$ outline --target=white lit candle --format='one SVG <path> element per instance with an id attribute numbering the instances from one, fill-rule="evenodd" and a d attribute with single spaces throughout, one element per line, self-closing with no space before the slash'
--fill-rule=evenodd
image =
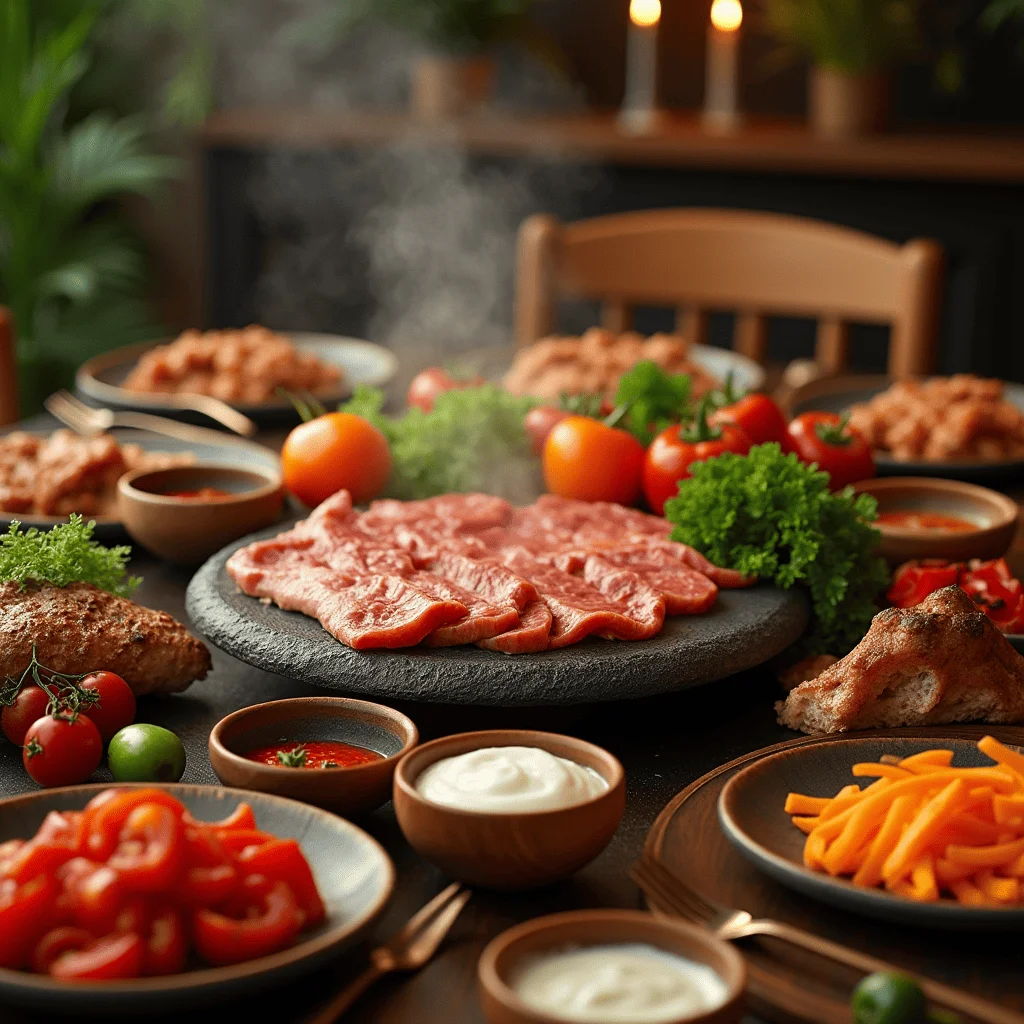
<path id="1" fill-rule="evenodd" d="M 657 52 L 658 30 L 661 14 L 661 0 L 631 0 L 629 11 L 630 21 L 627 43 L 626 88 L 620 119 L 626 130 L 641 131 L 651 129 L 657 117 Z"/>
<path id="2" fill-rule="evenodd" d="M 743 15 L 740 0 L 714 0 L 711 9 L 711 22 L 708 31 L 704 117 L 706 124 L 712 129 L 727 130 L 734 128 L 739 121 L 738 98 L 738 68 L 740 33 Z"/>

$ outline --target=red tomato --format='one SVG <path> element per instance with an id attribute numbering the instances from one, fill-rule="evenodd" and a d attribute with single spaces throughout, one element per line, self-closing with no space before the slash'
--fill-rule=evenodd
<path id="1" fill-rule="evenodd" d="M 146 976 L 163 976 L 181 972 L 185 967 L 188 951 L 188 939 L 181 913 L 176 909 L 169 907 L 159 908 L 152 916 L 145 934 L 145 948 L 143 953 L 142 974 Z"/>
<path id="2" fill-rule="evenodd" d="M 428 413 L 432 411 L 438 396 L 448 391 L 481 386 L 486 383 L 484 377 L 476 376 L 470 378 L 456 379 L 441 367 L 430 367 L 417 374 L 411 382 L 407 395 L 407 404 Z"/>
<path id="3" fill-rule="evenodd" d="M 728 422 L 712 427 L 705 421 L 703 409 L 696 422 L 689 429 L 679 425 L 670 426 L 655 437 L 646 454 L 643 470 L 643 489 L 648 505 L 658 515 L 663 515 L 665 502 L 678 494 L 679 482 L 690 477 L 689 467 L 692 463 L 716 457 L 726 452 L 745 454 L 751 448 L 751 442 L 742 429 Z"/>
<path id="4" fill-rule="evenodd" d="M 216 837 L 221 844 L 224 850 L 234 855 L 239 855 L 246 847 L 263 845 L 274 840 L 273 835 L 255 829 L 251 830 L 237 829 L 218 829 L 215 833 Z"/>
<path id="5" fill-rule="evenodd" d="M 26 882 L 40 874 L 50 874 L 79 853 L 83 842 L 82 815 L 77 812 L 50 812 L 47 816 L 36 835 L 5 859 L 3 866 L 3 875 L 20 883 Z"/>
<path id="6" fill-rule="evenodd" d="M 0 882 L 0 967 L 20 968 L 26 965 L 39 937 L 48 930 L 54 918 L 57 892 L 56 884 L 50 876 L 41 875 L 22 885 L 10 879 Z"/>
<path id="7" fill-rule="evenodd" d="M 109 671 L 101 671 L 90 675 L 81 682 L 81 689 L 98 693 L 98 700 L 87 705 L 86 712 L 98 729 L 105 744 L 119 731 L 134 721 L 136 706 L 134 693 L 122 677 Z"/>
<path id="8" fill-rule="evenodd" d="M 635 504 L 640 497 L 645 448 L 629 433 L 588 417 L 570 416 L 554 426 L 545 443 L 543 454 L 543 474 L 548 491 L 561 497 L 589 501 L 605 501 L 628 505 Z"/>
<path id="9" fill-rule="evenodd" d="M 789 425 L 789 433 L 793 446 L 800 460 L 808 464 L 817 464 L 819 469 L 830 473 L 832 490 L 840 490 L 848 484 L 875 476 L 876 471 L 869 444 L 861 433 L 847 424 L 846 419 L 834 413 L 820 412 L 809 412 L 796 417 Z"/>
<path id="10" fill-rule="evenodd" d="M 118 874 L 125 887 L 135 892 L 159 892 L 169 889 L 177 879 L 183 859 L 183 829 L 180 817 L 164 806 L 154 803 L 145 803 L 132 810 L 120 832 L 119 844 L 107 861 L 107 866 Z"/>
<path id="11" fill-rule="evenodd" d="M 305 924 L 309 926 L 319 923 L 325 917 L 325 909 L 310 868 L 297 841 L 293 839 L 276 839 L 269 843 L 244 849 L 239 856 L 240 868 L 248 873 L 262 875 L 272 881 L 283 881 L 288 884 L 305 916 Z"/>
<path id="12" fill-rule="evenodd" d="M 201 829 L 225 829 L 256 830 L 256 825 L 254 815 L 249 804 L 241 801 L 232 813 L 225 818 L 218 821 L 209 822 L 196 820 L 186 809 L 182 819 L 184 825 Z"/>
<path id="13" fill-rule="evenodd" d="M 289 886 L 283 882 L 275 882 L 265 895 L 252 901 L 241 918 L 230 917 L 214 910 L 202 909 L 192 912 L 192 935 L 197 950 L 208 962 L 218 965 L 236 963 L 270 954 L 283 948 L 291 942 L 302 927 L 304 917 Z"/>
<path id="14" fill-rule="evenodd" d="M 752 446 L 774 441 L 779 443 L 784 453 L 792 450 L 786 418 L 777 404 L 769 397 L 763 394 L 751 393 L 735 402 L 716 411 L 708 420 L 713 425 L 730 423 L 740 428 L 750 440 Z"/>
<path id="15" fill-rule="evenodd" d="M 531 446 L 535 454 L 541 455 L 548 436 L 556 425 L 571 415 L 564 410 L 548 406 L 537 406 L 529 411 L 524 418 L 524 428 L 531 441 Z"/>
<path id="16" fill-rule="evenodd" d="M 148 804 L 159 804 L 180 817 L 183 807 L 178 800 L 164 790 L 149 787 L 141 789 L 106 790 L 90 802 L 85 808 L 87 834 L 85 842 L 85 849 L 88 856 L 99 861 L 105 861 L 114 851 L 118 844 L 121 831 L 131 813 L 138 807 Z"/>
<path id="17" fill-rule="evenodd" d="M 288 435 L 281 452 L 283 480 L 289 491 L 308 506 L 315 506 L 342 489 L 349 490 L 354 503 L 364 503 L 377 496 L 387 483 L 391 468 L 391 457 L 387 440 L 378 428 L 362 417 L 347 413 L 332 412 L 301 424 Z"/>
<path id="18" fill-rule="evenodd" d="M 184 870 L 176 885 L 175 892 L 176 901 L 192 906 L 217 905 L 233 894 L 238 884 L 238 873 L 232 863 L 229 855 L 211 830 L 186 826 L 184 832 Z"/>
<path id="19" fill-rule="evenodd" d="M 144 954 L 144 944 L 139 935 L 129 932 L 110 934 L 90 942 L 76 949 L 67 950 L 52 963 L 49 970 L 50 975 L 63 981 L 96 980 L 117 980 L 137 977 L 141 974 Z"/>
<path id="20" fill-rule="evenodd" d="M 99 765 L 102 758 L 103 744 L 100 734 L 94 723 L 85 714 L 80 714 L 73 720 L 48 715 L 36 721 L 26 733 L 23 760 L 26 770 L 33 780 L 44 787 L 71 785 L 86 781 Z"/>
<path id="21" fill-rule="evenodd" d="M 895 570 L 887 598 L 892 605 L 902 608 L 916 606 L 932 592 L 943 587 L 957 584 L 959 576 L 959 566 L 939 560 L 926 560 L 918 562 L 906 562 Z"/>
<path id="22" fill-rule="evenodd" d="M 80 949 L 91 943 L 95 937 L 92 933 L 85 929 L 74 926 L 64 925 L 49 930 L 38 942 L 32 955 L 32 970 L 41 974 L 49 974 L 50 967 L 64 954 L 72 950 Z"/>
<path id="23" fill-rule="evenodd" d="M 62 912 L 78 925 L 88 929 L 94 934 L 104 934 L 116 929 L 118 918 L 124 909 L 129 897 L 118 873 L 104 864 L 97 864 L 84 858 L 77 858 L 66 863 L 59 874 L 64 886 L 61 902 Z"/>
<path id="24" fill-rule="evenodd" d="M 13 743 L 20 747 L 24 744 L 27 731 L 32 724 L 47 714 L 50 700 L 49 695 L 39 686 L 33 684 L 22 687 L 13 704 L 4 707 L 0 719 L 0 725 L 5 736 Z"/>

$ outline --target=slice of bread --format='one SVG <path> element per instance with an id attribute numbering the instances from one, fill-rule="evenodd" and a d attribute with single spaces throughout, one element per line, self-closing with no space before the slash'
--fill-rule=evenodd
<path id="1" fill-rule="evenodd" d="M 815 735 L 859 729 L 968 722 L 1009 723 L 1024 721 L 1024 659 L 960 588 L 953 586 L 933 592 L 920 605 L 905 609 L 889 608 L 876 615 L 865 638 L 852 652 L 816 677 L 795 687 L 776 707 L 781 725 Z"/>

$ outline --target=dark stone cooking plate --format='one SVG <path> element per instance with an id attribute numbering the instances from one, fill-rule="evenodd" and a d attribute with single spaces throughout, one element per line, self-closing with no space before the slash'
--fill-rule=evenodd
<path id="1" fill-rule="evenodd" d="M 187 590 L 187 609 L 194 625 L 208 640 L 236 658 L 261 669 L 330 689 L 391 699 L 466 705 L 514 706 L 567 705 L 645 697 L 713 681 L 765 662 L 797 639 L 806 627 L 809 611 L 803 593 L 761 585 L 747 590 L 721 591 L 716 606 L 705 615 L 670 618 L 657 638 L 636 643 L 592 639 L 561 650 L 510 656 L 469 646 L 435 649 L 418 647 L 396 650 L 355 651 L 338 642 L 314 619 L 269 605 L 241 593 L 226 572 L 224 563 L 235 550 L 254 540 L 275 536 L 282 528 L 275 527 L 232 544 L 207 561 L 194 576 Z"/>

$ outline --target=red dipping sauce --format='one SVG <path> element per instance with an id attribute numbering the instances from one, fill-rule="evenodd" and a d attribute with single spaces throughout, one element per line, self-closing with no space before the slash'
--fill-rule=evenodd
<path id="1" fill-rule="evenodd" d="M 319 741 L 297 742 L 293 741 L 279 743 L 253 750 L 244 755 L 248 759 L 257 763 L 277 767 L 291 767 L 313 769 L 351 767 L 383 760 L 383 755 L 366 748 L 337 741 Z"/>
<path id="2" fill-rule="evenodd" d="M 977 524 L 959 517 L 935 513 L 908 511 L 892 511 L 878 514 L 876 525 L 887 526 L 924 532 L 934 531 L 951 532 L 965 532 L 978 529 Z"/>
<path id="3" fill-rule="evenodd" d="M 210 487 L 203 487 L 196 490 L 189 490 L 160 492 L 160 496 L 171 497 L 186 500 L 214 501 L 229 499 L 237 496 L 232 493 L 221 489 Z"/>

